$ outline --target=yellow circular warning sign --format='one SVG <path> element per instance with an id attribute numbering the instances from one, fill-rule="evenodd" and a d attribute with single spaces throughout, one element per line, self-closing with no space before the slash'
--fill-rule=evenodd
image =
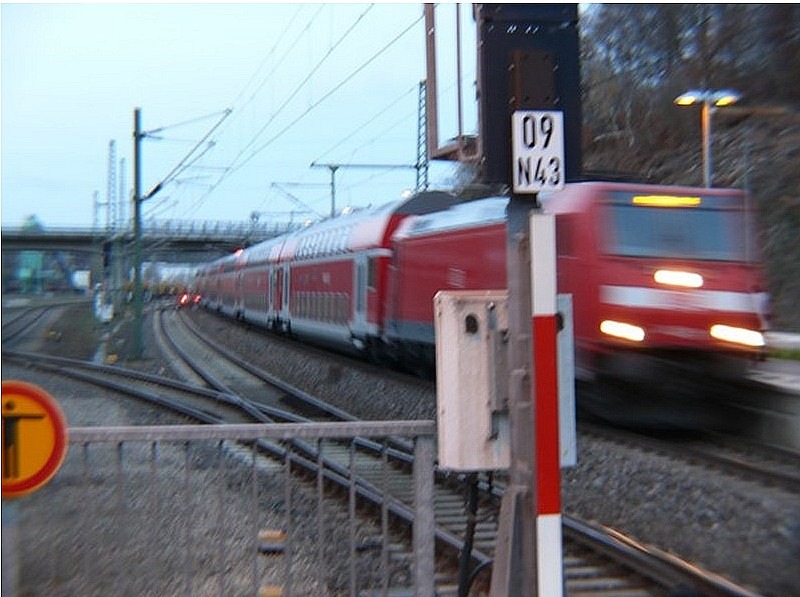
<path id="1" fill-rule="evenodd" d="M 49 481 L 59 468 L 66 454 L 67 444 L 66 420 L 57 402 L 45 391 L 37 386 L 21 381 L 7 380 L 2 382 L 2 498 L 21 496 L 34 491 Z"/>

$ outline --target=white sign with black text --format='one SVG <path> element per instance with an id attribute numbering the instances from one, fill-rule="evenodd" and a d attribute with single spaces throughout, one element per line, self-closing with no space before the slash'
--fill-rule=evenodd
<path id="1" fill-rule="evenodd" d="M 534 193 L 544 190 L 563 190 L 565 179 L 563 113 L 554 111 L 517 111 L 512 114 L 512 188 L 514 193 Z"/>

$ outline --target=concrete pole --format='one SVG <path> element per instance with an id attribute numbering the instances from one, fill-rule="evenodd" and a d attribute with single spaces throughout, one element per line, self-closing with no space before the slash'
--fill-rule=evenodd
<path id="1" fill-rule="evenodd" d="M 134 142 L 133 168 L 134 172 L 133 189 L 133 197 L 134 219 L 133 223 L 134 243 L 134 330 L 133 359 L 140 359 L 143 354 L 143 296 L 142 281 L 141 210 L 141 174 L 140 145 L 142 136 L 140 122 L 140 108 L 134 108 L 134 130 L 133 134 Z"/>

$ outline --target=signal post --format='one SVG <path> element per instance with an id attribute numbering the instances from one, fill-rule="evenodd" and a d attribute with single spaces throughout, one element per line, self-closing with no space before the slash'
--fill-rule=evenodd
<path id="1" fill-rule="evenodd" d="M 564 147 L 560 112 L 516 111 L 512 117 L 513 193 L 509 202 L 507 232 L 507 272 L 509 303 L 509 388 L 508 399 L 510 452 L 509 485 L 503 498 L 492 584 L 492 596 L 530 595 L 561 596 L 563 586 L 561 529 L 559 415 L 557 348 L 555 217 L 542 212 L 537 200 L 538 190 L 557 190 L 564 186 Z M 544 175 L 529 176 L 543 164 L 547 164 Z"/>
<path id="2" fill-rule="evenodd" d="M 577 5 L 481 5 L 477 10 L 479 62 L 481 172 L 485 183 L 506 183 L 512 190 L 507 213 L 508 348 L 509 487 L 503 497 L 491 587 L 493 597 L 559 596 L 563 594 L 556 346 L 555 224 L 553 216 L 542 213 L 537 192 L 562 188 L 565 182 L 579 177 L 581 166 L 580 143 L 581 129 Z"/>
<path id="3" fill-rule="evenodd" d="M 426 6 L 427 82 L 427 117 L 429 152 L 436 158 L 473 162 L 478 168 L 477 182 L 488 188 L 512 188 L 507 210 L 507 291 L 441 291 L 434 298 L 437 352 L 437 406 L 439 466 L 461 472 L 508 469 L 510 482 L 503 496 L 491 584 L 492 597 L 559 597 L 563 592 L 560 498 L 560 457 L 565 454 L 565 464 L 574 463 L 560 444 L 558 395 L 555 230 L 554 217 L 542 212 L 537 193 L 562 188 L 565 182 L 579 179 L 581 168 L 581 117 L 577 4 L 476 4 L 474 14 L 477 26 L 477 94 L 479 106 L 479 134 L 475 141 L 459 134 L 455 143 L 439 148 L 436 112 L 435 20 L 432 5 Z M 462 577 L 458 594 L 468 595 L 468 581 Z M 569 423 L 562 420 L 565 437 L 570 434 Z M 573 374 L 568 371 L 563 376 L 571 381 Z"/>

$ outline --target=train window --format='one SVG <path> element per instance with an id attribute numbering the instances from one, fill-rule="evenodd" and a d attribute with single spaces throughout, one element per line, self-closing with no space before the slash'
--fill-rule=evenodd
<path id="1" fill-rule="evenodd" d="M 647 208 L 618 204 L 610 206 L 611 216 L 608 223 L 611 227 L 606 249 L 609 253 L 637 257 L 659 257 L 735 261 L 746 260 L 745 224 L 743 215 L 741 211 L 706 209 L 701 207 L 689 208 Z"/>
<path id="2" fill-rule="evenodd" d="M 319 255 L 326 255 L 328 252 L 329 237 L 329 233 L 330 232 L 326 231 L 322 233 L 320 242 L 319 251 Z"/>
<path id="3" fill-rule="evenodd" d="M 375 290 L 377 286 L 377 258 L 368 258 L 367 277 L 367 287 L 372 290 Z"/>
<path id="4" fill-rule="evenodd" d="M 342 228 L 339 233 L 337 252 L 346 252 L 348 233 L 349 235 L 349 230 L 346 228 Z"/>
<path id="5" fill-rule="evenodd" d="M 575 256 L 574 241 L 574 228 L 576 218 L 573 216 L 561 215 L 556 220 L 556 233 L 557 255 L 563 257 Z"/>
<path id="6" fill-rule="evenodd" d="M 337 231 L 333 230 L 328 233 L 327 237 L 326 248 L 326 254 L 330 255 L 334 253 L 335 249 L 336 239 L 336 232 Z"/>
<path id="7" fill-rule="evenodd" d="M 347 296 L 343 293 L 337 293 L 337 310 L 338 314 L 337 318 L 340 323 L 347 323 Z"/>
<path id="8" fill-rule="evenodd" d="M 429 218 L 419 217 L 414 220 L 410 229 L 415 232 L 422 232 L 431 227 L 433 223 L 433 219 Z"/>

